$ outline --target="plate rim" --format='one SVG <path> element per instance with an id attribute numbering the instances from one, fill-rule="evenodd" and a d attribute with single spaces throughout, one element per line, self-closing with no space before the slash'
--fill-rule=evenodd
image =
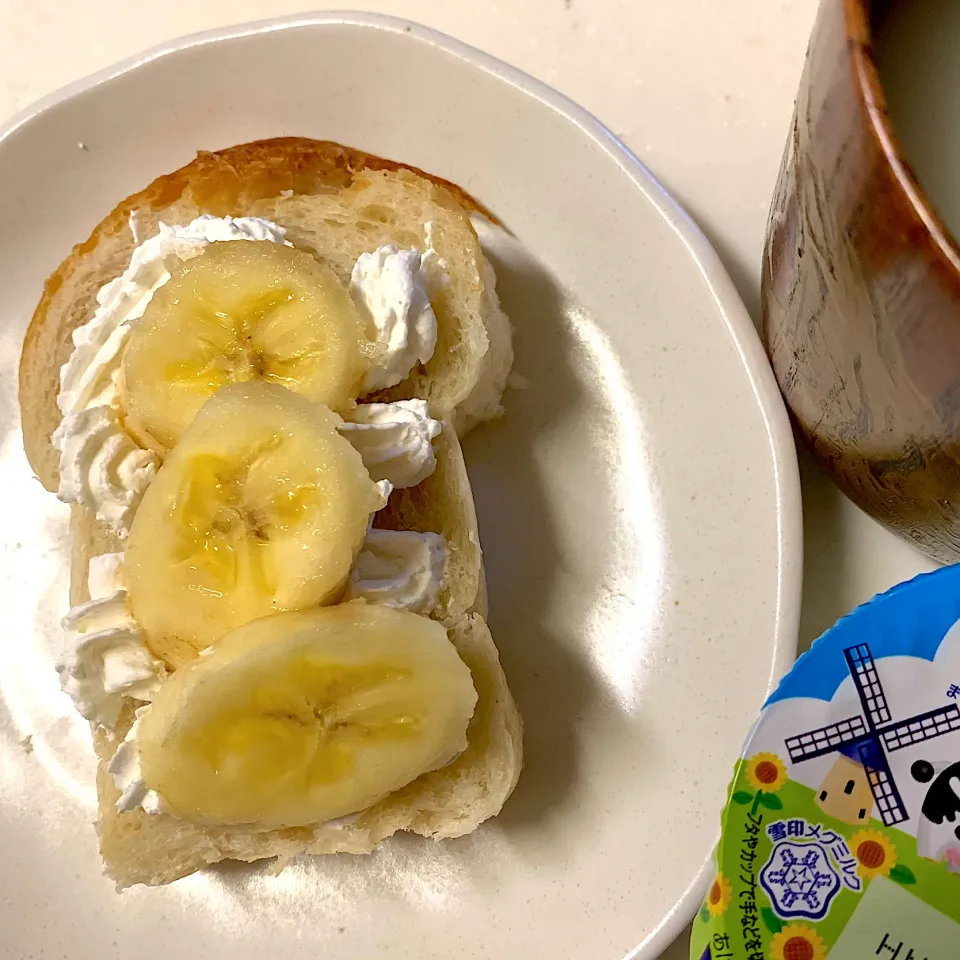
<path id="1" fill-rule="evenodd" d="M 395 34 L 433 46 L 525 92 L 573 124 L 614 161 L 675 233 L 702 277 L 739 356 L 761 416 L 772 457 L 776 492 L 777 581 L 771 668 L 765 694 L 765 700 L 795 660 L 798 644 L 802 588 L 803 538 L 800 478 L 793 430 L 758 332 L 720 257 L 694 220 L 629 147 L 588 110 L 542 81 L 497 58 L 443 32 L 402 17 L 347 9 L 299 13 L 213 28 L 164 41 L 60 87 L 27 105 L 0 126 L 0 144 L 53 107 L 157 60 L 188 49 L 246 37 L 307 27 L 350 26 Z M 713 870 L 712 854 L 691 874 L 691 880 L 675 905 L 631 952 L 626 960 L 654 960 L 678 937 L 696 913 Z M 720 814 L 717 810 L 716 839 L 720 837 Z"/>

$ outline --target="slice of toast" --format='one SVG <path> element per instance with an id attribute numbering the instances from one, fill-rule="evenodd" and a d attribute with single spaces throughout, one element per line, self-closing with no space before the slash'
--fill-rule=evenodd
<path id="1" fill-rule="evenodd" d="M 345 281 L 358 255 L 384 244 L 425 249 L 429 240 L 446 265 L 450 282 L 430 294 L 438 322 L 438 344 L 432 361 L 395 387 L 369 399 L 392 400 L 419 397 L 429 401 L 434 416 L 451 419 L 458 431 L 497 414 L 512 358 L 508 323 L 501 312 L 469 214 L 486 215 L 484 209 L 458 187 L 411 168 L 330 142 L 282 137 L 198 155 L 194 161 L 120 203 L 49 277 L 26 335 L 20 365 L 20 399 L 25 451 L 31 465 L 48 490 L 57 490 L 59 458 L 49 439 L 62 418 L 56 403 L 60 368 L 73 350 L 71 334 L 94 314 L 98 289 L 124 271 L 136 246 L 130 216 L 141 240 L 157 232 L 157 223 L 184 224 L 205 213 L 220 216 L 261 216 L 282 224 L 295 245 L 321 255 Z"/>
<path id="2" fill-rule="evenodd" d="M 20 395 L 25 447 L 31 464 L 49 490 L 58 487 L 58 457 L 49 440 L 58 423 L 59 368 L 72 350 L 71 332 L 92 315 L 98 288 L 124 271 L 135 244 L 128 221 L 133 213 L 141 240 L 156 231 L 158 222 L 186 223 L 202 213 L 267 217 L 286 228 L 291 242 L 322 257 L 345 281 L 358 255 L 386 243 L 426 249 L 425 223 L 431 224 L 429 241 L 445 264 L 450 282 L 430 294 L 438 322 L 438 348 L 429 365 L 374 399 L 426 398 L 445 426 L 436 443 L 437 470 L 417 487 L 395 491 L 374 522 L 381 528 L 440 533 L 448 545 L 447 570 L 435 618 L 441 621 L 472 673 L 480 701 L 468 730 L 468 749 L 448 767 L 422 776 L 353 819 L 314 827 L 265 831 L 247 827 L 207 828 L 167 815 L 115 811 L 119 793 L 105 767 L 134 719 L 130 706 L 113 730 L 99 729 L 94 738 L 98 756 L 99 834 L 106 871 L 121 886 L 166 883 L 223 859 L 251 860 L 302 853 L 369 852 L 384 838 L 402 829 L 437 838 L 462 836 L 499 811 L 517 782 L 522 762 L 522 725 L 486 623 L 482 562 L 473 499 L 456 432 L 496 413 L 512 357 L 507 323 L 498 306 L 492 276 L 467 215 L 481 208 L 460 189 L 417 171 L 330 143 L 287 138 L 240 146 L 199 158 L 120 204 L 50 277 L 29 329 L 21 361 Z M 86 507 L 72 507 L 71 604 L 88 600 L 87 575 L 90 558 L 123 547 Z"/>

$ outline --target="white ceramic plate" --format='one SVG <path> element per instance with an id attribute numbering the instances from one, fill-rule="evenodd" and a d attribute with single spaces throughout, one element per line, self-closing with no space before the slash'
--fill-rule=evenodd
<path id="1" fill-rule="evenodd" d="M 798 619 L 801 535 L 797 471 L 788 423 L 754 330 L 727 276 L 704 238 L 633 156 L 592 117 L 542 84 L 463 45 L 414 25 L 373 16 L 327 14 L 227 30 L 170 44 L 64 90 L 24 114 L 0 133 L 0 342 L 3 636 L 0 642 L 0 953 L 13 957 L 254 958 L 488 957 L 589 958 L 653 957 L 681 930 L 700 897 L 731 763 L 766 693 L 793 656 Z M 417 165 L 459 183 L 492 209 L 521 242 L 493 250 L 502 301 L 516 324 L 517 377 L 504 422 L 479 430 L 466 444 L 486 552 L 492 626 L 526 724 L 526 769 L 501 818 L 459 842 L 395 839 L 370 858 L 338 857 L 297 862 L 277 877 L 264 868 L 217 868 L 160 890 L 135 889 L 118 896 L 101 874 L 94 832 L 93 760 L 84 726 L 60 692 L 52 664 L 61 643 L 57 623 L 66 606 L 66 511 L 32 478 L 20 449 L 15 379 L 20 340 L 46 275 L 117 201 L 205 149 L 286 133 L 332 139 Z"/>

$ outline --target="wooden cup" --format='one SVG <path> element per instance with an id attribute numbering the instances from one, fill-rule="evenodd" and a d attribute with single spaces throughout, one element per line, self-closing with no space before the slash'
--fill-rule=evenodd
<path id="1" fill-rule="evenodd" d="M 781 389 L 799 431 L 819 462 L 858 505 L 939 561 L 960 561 L 960 249 L 929 203 L 903 156 L 892 128 L 871 45 L 871 18 L 880 6 L 868 0 L 823 0 L 809 48 L 794 117 L 770 214 L 762 272 L 763 329 L 766 346 Z"/>

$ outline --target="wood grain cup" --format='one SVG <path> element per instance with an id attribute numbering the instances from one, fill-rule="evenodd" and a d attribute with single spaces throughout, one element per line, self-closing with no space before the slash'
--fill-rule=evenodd
<path id="1" fill-rule="evenodd" d="M 871 43 L 873 23 L 882 6 L 869 0 L 823 0 L 809 48 L 793 123 L 771 209 L 762 271 L 763 335 L 780 387 L 799 431 L 819 462 L 858 505 L 940 561 L 960 561 L 960 250 L 929 202 L 904 158 L 890 122 Z"/>

